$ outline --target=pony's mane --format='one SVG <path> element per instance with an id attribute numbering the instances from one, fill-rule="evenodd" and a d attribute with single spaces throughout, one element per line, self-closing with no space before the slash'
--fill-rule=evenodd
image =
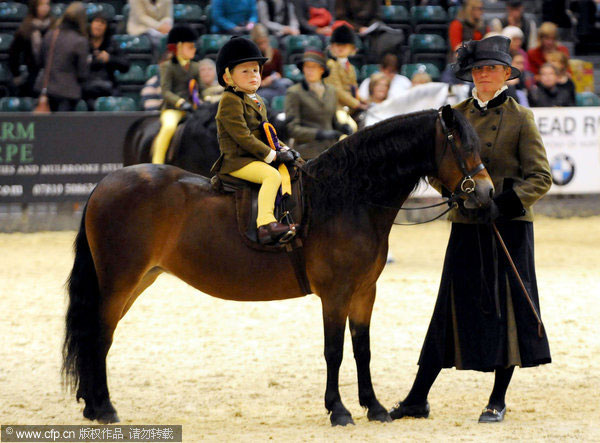
<path id="1" fill-rule="evenodd" d="M 359 204 L 368 202 L 385 205 L 392 205 L 402 196 L 408 196 L 415 188 L 421 177 L 436 174 L 434 154 L 436 120 L 438 115 L 437 110 L 427 110 L 394 117 L 362 130 L 337 143 L 316 158 L 308 162 L 304 168 L 308 176 L 307 188 L 315 215 L 327 217 L 334 213 L 353 208 Z M 465 150 L 473 151 L 478 148 L 478 139 L 476 133 L 461 114 L 453 110 L 457 125 L 457 131 Z"/>

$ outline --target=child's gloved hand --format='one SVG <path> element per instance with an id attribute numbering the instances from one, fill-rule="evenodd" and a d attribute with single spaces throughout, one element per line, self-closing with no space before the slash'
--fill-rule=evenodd
<path id="1" fill-rule="evenodd" d="M 182 103 L 179 108 L 181 110 L 187 112 L 193 111 L 193 105 L 189 102 L 185 101 L 187 102 Z"/>
<path id="2" fill-rule="evenodd" d="M 276 165 L 282 164 L 293 164 L 295 160 L 294 156 L 290 150 L 285 150 L 287 151 L 277 151 L 275 161 Z"/>

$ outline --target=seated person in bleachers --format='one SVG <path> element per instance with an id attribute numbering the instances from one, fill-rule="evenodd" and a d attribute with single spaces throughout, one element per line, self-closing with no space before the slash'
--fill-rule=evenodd
<path id="1" fill-rule="evenodd" d="M 485 23 L 483 15 L 483 0 L 466 0 L 457 14 L 456 18 L 450 22 L 448 30 L 449 48 L 457 48 L 463 41 L 476 40 L 481 40 L 488 30 Z"/>
<path id="2" fill-rule="evenodd" d="M 336 89 L 338 100 L 338 110 L 345 112 L 342 108 L 347 107 L 351 115 L 367 109 L 367 102 L 358 93 L 357 77 L 355 67 L 349 62 L 348 57 L 354 54 L 356 50 L 355 43 L 355 34 L 347 25 L 341 25 L 332 32 L 330 43 L 330 53 L 332 57 L 327 62 L 327 66 L 331 74 L 325 79 L 325 83 L 331 85 Z M 343 122 L 352 125 L 352 119 L 344 119 L 340 113 L 337 119 Z M 356 126 L 352 128 L 356 131 Z"/>
<path id="3" fill-rule="evenodd" d="M 431 77 L 427 72 L 423 72 L 417 71 L 412 75 L 411 80 L 412 87 L 413 87 L 420 85 L 433 82 Z"/>
<path id="4" fill-rule="evenodd" d="M 115 70 L 124 73 L 130 69 L 130 62 L 117 45 L 112 39 L 112 34 L 109 29 L 108 19 L 103 12 L 98 12 L 92 18 L 89 27 L 89 35 L 91 59 L 90 69 L 90 73 L 83 86 L 82 95 L 88 106 L 88 110 L 93 110 L 93 104 L 96 98 L 104 96 L 108 96 L 117 95 L 117 88 L 115 74 Z"/>
<path id="5" fill-rule="evenodd" d="M 524 66 L 527 71 L 531 71 L 529 60 L 527 53 L 522 46 L 524 35 L 521 29 L 517 27 L 513 26 L 508 26 L 501 30 L 501 35 L 502 35 L 510 39 L 511 41 L 509 50 L 512 55 L 518 53 L 522 55 L 524 62 Z"/>
<path id="6" fill-rule="evenodd" d="M 224 89 L 218 82 L 215 62 L 211 58 L 206 58 L 199 61 L 199 74 L 202 87 L 201 94 L 204 101 L 215 103 L 219 101 Z"/>
<path id="7" fill-rule="evenodd" d="M 525 17 L 524 12 L 523 0 L 510 0 L 506 2 L 506 16 L 501 18 L 496 18 L 491 21 L 490 28 L 496 32 L 500 32 L 505 28 L 509 26 L 519 28 L 523 34 L 522 38 L 522 48 L 526 50 L 535 46 L 537 42 L 537 28 L 535 20 Z"/>
<path id="8" fill-rule="evenodd" d="M 369 89 L 369 93 L 368 100 L 371 105 L 383 102 L 387 99 L 389 95 L 390 85 L 391 84 L 389 78 L 384 74 L 379 72 L 371 75 L 370 78 Z"/>
<path id="9" fill-rule="evenodd" d="M 227 34 L 240 35 L 249 33 L 258 20 L 256 0 L 211 0 L 211 32 L 218 34 Z"/>
<path id="10" fill-rule="evenodd" d="M 571 79 L 568 69 L 568 57 L 563 52 L 556 51 L 546 55 L 546 57 L 549 63 L 555 66 L 557 70 L 557 88 L 566 90 L 568 94 L 572 97 L 573 102 L 575 102 L 576 92 L 575 84 Z"/>
<path id="11" fill-rule="evenodd" d="M 534 75 L 538 76 L 540 67 L 548 61 L 546 57 L 550 53 L 557 51 L 563 52 L 569 58 L 569 50 L 564 46 L 559 44 L 557 40 L 558 36 L 558 28 L 554 23 L 548 22 L 544 22 L 540 27 L 538 34 L 538 46 L 534 48 L 529 49 L 528 54 L 531 71 Z"/>
<path id="12" fill-rule="evenodd" d="M 158 111 L 161 109 L 163 102 L 163 97 L 161 92 L 160 81 L 160 73 L 149 78 L 145 83 L 143 87 L 140 92 L 140 105 L 143 111 Z"/>
<path id="13" fill-rule="evenodd" d="M 336 0 L 335 5 L 335 20 L 345 22 L 350 25 L 360 34 L 364 34 L 369 26 L 380 20 L 380 10 L 381 0 Z"/>
<path id="14" fill-rule="evenodd" d="M 304 53 L 302 61 L 298 63 L 298 67 L 303 73 L 304 77 L 303 81 L 290 87 L 287 91 L 285 102 L 285 110 L 288 133 L 294 141 L 294 148 L 307 160 L 315 157 L 335 143 L 344 133 L 351 133 L 351 128 L 340 125 L 336 118 L 337 98 L 335 87 L 324 83 L 323 79 L 329 75 L 325 55 L 317 49 L 309 48 Z"/>
<path id="15" fill-rule="evenodd" d="M 13 82 L 17 89 L 16 94 L 21 97 L 30 97 L 34 96 L 33 87 L 40 69 L 42 42 L 44 36 L 53 23 L 53 19 L 50 14 L 50 0 L 30 0 L 28 6 L 28 12 L 25 18 L 15 33 L 14 37 L 8 52 L 8 60 L 9 68 L 13 77 Z"/>
<path id="16" fill-rule="evenodd" d="M 546 63 L 540 68 L 539 75 L 539 79 L 535 86 L 530 90 L 528 99 L 531 107 L 575 106 L 575 101 L 571 94 L 566 89 L 558 88 L 558 72 L 555 66 L 550 63 Z"/>
<path id="17" fill-rule="evenodd" d="M 330 36 L 332 32 L 332 27 L 334 20 L 333 14 L 335 9 L 335 0 L 292 0 L 294 4 L 294 8 L 299 24 L 301 34 L 317 34 L 323 36 Z"/>
<path id="18" fill-rule="evenodd" d="M 508 95 L 512 97 L 522 106 L 529 107 L 528 94 L 529 89 L 535 84 L 535 81 L 532 73 L 524 69 L 524 58 L 521 52 L 511 53 L 512 59 L 512 65 L 520 71 L 520 76 L 514 79 L 506 81 L 508 88 Z"/>
<path id="19" fill-rule="evenodd" d="M 171 29 L 173 25 L 173 0 L 129 0 L 130 10 L 127 23 L 127 33 L 136 36 L 144 34 L 150 38 L 156 56 L 162 39 Z M 158 59 L 157 55 L 154 59 Z"/>
<path id="20" fill-rule="evenodd" d="M 287 35 L 298 35 L 300 32 L 300 26 L 295 13 L 295 9 L 292 0 L 257 0 L 257 6 L 259 22 L 267 28 L 271 34 L 280 37 Z"/>
<path id="21" fill-rule="evenodd" d="M 401 92 L 411 87 L 411 81 L 406 77 L 399 74 L 399 61 L 397 55 L 391 53 L 387 53 L 383 57 L 379 66 L 379 71 L 387 76 L 390 80 L 389 97 L 395 97 L 401 94 Z M 370 77 L 367 77 L 360 85 L 358 93 L 360 97 L 365 97 L 369 96 Z"/>
<path id="22" fill-rule="evenodd" d="M 269 39 L 269 35 L 266 27 L 261 24 L 257 24 L 252 30 L 250 36 L 260 50 L 264 57 L 268 59 L 263 66 L 261 76 L 261 85 L 258 91 L 259 95 L 270 102 L 274 97 L 285 95 L 287 88 L 294 83 L 290 80 L 283 77 L 283 58 L 279 50 L 272 47 Z"/>

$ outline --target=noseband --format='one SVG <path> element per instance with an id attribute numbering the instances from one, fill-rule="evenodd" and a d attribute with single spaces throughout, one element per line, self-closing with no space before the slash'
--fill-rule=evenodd
<path id="1" fill-rule="evenodd" d="M 442 159 L 443 157 L 448 145 L 450 145 L 454 157 L 463 176 L 459 183 L 454 191 L 453 196 L 468 195 L 474 192 L 476 187 L 476 181 L 472 178 L 486 167 L 481 162 L 470 171 L 467 168 L 465 160 L 462 154 L 458 149 L 455 141 L 454 130 L 449 130 L 444 121 L 441 108 L 438 112 L 438 118 L 440 122 L 445 139 Z"/>

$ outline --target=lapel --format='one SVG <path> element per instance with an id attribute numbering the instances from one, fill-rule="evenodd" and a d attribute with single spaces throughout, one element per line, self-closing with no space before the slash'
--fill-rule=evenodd
<path id="1" fill-rule="evenodd" d="M 262 111 L 265 107 L 264 103 L 258 94 L 257 96 L 261 103 L 262 107 L 260 108 L 259 108 L 257 103 L 253 100 L 247 94 L 243 93 L 244 98 L 244 102 L 247 104 L 257 112 L 260 116 L 260 120 L 264 119 L 263 118 L 263 111 Z"/>

